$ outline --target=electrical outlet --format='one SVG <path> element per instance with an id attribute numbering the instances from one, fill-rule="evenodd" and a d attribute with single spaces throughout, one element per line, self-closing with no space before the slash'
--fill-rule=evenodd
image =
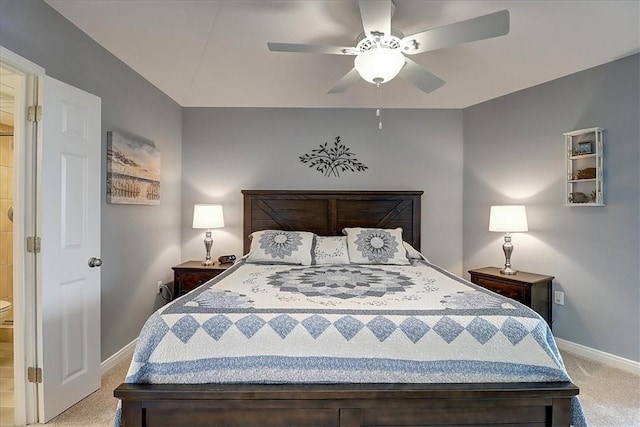
<path id="1" fill-rule="evenodd" d="M 157 282 L 157 293 L 160 294 L 162 290 L 163 282 L 164 281 L 160 280 L 158 281 Z"/>
<path id="2" fill-rule="evenodd" d="M 564 305 L 564 292 L 559 291 L 555 291 L 554 296 L 554 303 L 558 305 Z"/>

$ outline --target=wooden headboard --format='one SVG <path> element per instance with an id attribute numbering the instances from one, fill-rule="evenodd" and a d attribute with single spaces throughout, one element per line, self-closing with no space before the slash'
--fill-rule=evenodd
<path id="1" fill-rule="evenodd" d="M 424 191 L 323 191 L 273 190 L 241 190 L 244 197 L 244 254 L 250 250 L 250 241 L 248 237 L 252 232 L 268 229 L 293 230 L 309 231 L 323 236 L 342 235 L 342 228 L 349 227 L 403 228 L 403 239 L 411 244 L 415 249 L 420 250 L 421 217 L 421 196 Z"/>

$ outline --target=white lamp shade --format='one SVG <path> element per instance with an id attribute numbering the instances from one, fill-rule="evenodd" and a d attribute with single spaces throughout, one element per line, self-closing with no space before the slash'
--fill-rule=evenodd
<path id="1" fill-rule="evenodd" d="M 391 80 L 398 75 L 405 63 L 404 55 L 397 49 L 393 49 L 380 47 L 375 48 L 359 53 L 354 62 L 355 68 L 363 79 L 372 83 L 382 83 Z"/>
<path id="2" fill-rule="evenodd" d="M 194 204 L 193 221 L 193 228 L 198 229 L 208 229 L 224 227 L 224 223 L 223 210 L 221 205 L 213 204 Z"/>
<path id="3" fill-rule="evenodd" d="M 527 232 L 528 230 L 526 211 L 525 206 L 519 205 L 503 205 L 501 206 L 491 206 L 490 210 L 489 231 L 510 233 L 519 232 Z"/>

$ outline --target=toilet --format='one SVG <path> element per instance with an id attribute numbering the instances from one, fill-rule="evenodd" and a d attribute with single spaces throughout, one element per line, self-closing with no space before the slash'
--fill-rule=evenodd
<path id="1" fill-rule="evenodd" d="M 8 315 L 11 309 L 12 305 L 9 301 L 0 300 L 0 325 L 2 324 L 4 320 Z"/>

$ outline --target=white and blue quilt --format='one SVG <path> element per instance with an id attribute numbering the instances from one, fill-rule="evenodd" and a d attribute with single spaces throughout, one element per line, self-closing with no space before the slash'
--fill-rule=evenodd
<path id="1" fill-rule="evenodd" d="M 125 381 L 129 383 L 416 383 L 561 382 L 570 380 L 548 325 L 537 313 L 519 303 L 476 286 L 425 261 L 413 261 L 411 265 L 373 265 L 351 264 L 302 266 L 253 264 L 240 260 L 236 265 L 211 281 L 154 313 L 144 325 Z M 573 404 L 573 423 L 576 427 L 587 425 L 579 402 L 575 397 Z"/>

